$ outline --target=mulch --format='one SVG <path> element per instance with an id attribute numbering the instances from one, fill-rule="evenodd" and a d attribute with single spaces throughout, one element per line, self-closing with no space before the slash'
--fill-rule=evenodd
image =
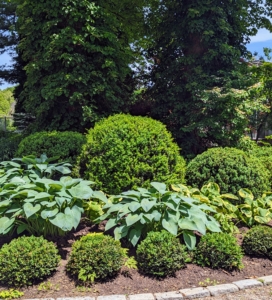
<path id="1" fill-rule="evenodd" d="M 160 280 L 140 274 L 137 270 L 122 268 L 120 273 L 116 277 L 104 282 L 100 282 L 87 286 L 76 282 L 66 274 L 65 268 L 73 242 L 89 232 L 100 231 L 104 229 L 83 222 L 78 230 L 69 234 L 65 237 L 53 240 L 59 249 L 62 259 L 57 271 L 48 279 L 29 287 L 19 289 L 25 293 L 22 299 L 41 298 L 76 297 L 122 294 L 155 293 L 160 292 L 174 291 L 179 289 L 227 283 L 238 280 L 252 278 L 256 278 L 261 276 L 272 275 L 272 261 L 268 259 L 251 257 L 245 256 L 243 260 L 244 268 L 240 271 L 234 271 L 230 272 L 223 270 L 215 270 L 188 263 L 187 267 L 177 272 L 174 277 L 168 277 Z M 0 246 L 10 240 L 6 237 L 0 237 Z M 241 233 L 238 237 L 239 242 L 241 242 L 242 236 L 247 229 L 241 227 Z M 0 291 L 9 288 L 6 286 L 0 285 Z"/>

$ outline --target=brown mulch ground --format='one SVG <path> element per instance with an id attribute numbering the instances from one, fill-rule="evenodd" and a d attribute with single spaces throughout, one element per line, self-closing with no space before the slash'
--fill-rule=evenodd
<path id="1" fill-rule="evenodd" d="M 78 231 L 68 235 L 68 237 L 59 239 L 55 242 L 59 249 L 62 257 L 61 262 L 56 272 L 49 278 L 45 281 L 27 288 L 19 289 L 24 292 L 23 299 L 40 298 L 49 298 L 85 296 L 92 296 L 118 294 L 127 294 L 150 293 L 173 291 L 184 288 L 197 287 L 205 284 L 209 285 L 227 283 L 238 280 L 250 278 L 255 278 L 267 275 L 272 275 L 272 263 L 269 259 L 257 258 L 253 258 L 245 256 L 243 261 L 245 268 L 239 271 L 228 272 L 224 270 L 214 270 L 207 268 L 203 268 L 193 264 L 188 264 L 186 268 L 176 272 L 176 277 L 170 277 L 160 280 L 142 275 L 136 270 L 129 270 L 125 268 L 121 270 L 120 274 L 115 278 L 103 283 L 96 283 L 89 287 L 76 284 L 65 272 L 65 267 L 72 243 L 83 235 L 91 231 L 100 231 L 101 228 L 95 228 L 85 223 Z M 0 239 L 0 245 L 8 241 L 7 237 Z M 8 288 L 0 285 L 0 291 Z M 242 232 L 246 231 L 245 227 L 240 229 Z M 241 235 L 238 237 L 241 242 Z M 272 292 L 269 289 L 267 293 Z M 227 298 L 219 298 L 222 299 L 229 299 Z"/>

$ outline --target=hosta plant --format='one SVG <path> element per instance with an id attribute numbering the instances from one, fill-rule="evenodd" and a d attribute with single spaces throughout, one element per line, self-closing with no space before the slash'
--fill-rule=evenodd
<path id="1" fill-rule="evenodd" d="M 263 224 L 267 224 L 272 218 L 272 192 L 265 192 L 262 196 L 255 199 L 251 191 L 247 189 L 242 189 L 239 191 L 239 195 L 243 200 L 243 204 L 238 205 L 237 217 L 248 226 L 251 227 L 254 225 Z"/>
<path id="2" fill-rule="evenodd" d="M 213 217 L 207 214 L 207 212 L 215 213 L 216 211 L 204 203 L 190 197 L 185 196 L 182 192 L 168 190 L 164 183 L 152 182 L 152 188 L 149 189 L 141 188 L 124 192 L 119 195 L 102 200 L 105 204 L 103 207 L 105 214 L 96 219 L 98 223 L 104 220 L 108 220 L 105 229 L 106 230 L 116 227 L 114 231 L 115 238 L 118 240 L 125 237 L 135 246 L 141 237 L 145 237 L 148 231 L 160 231 L 164 229 L 176 236 L 181 233 L 185 242 L 189 249 L 194 249 L 196 242 L 195 230 L 205 235 L 207 231 L 216 232 L 220 232 L 220 225 Z"/>
<path id="3" fill-rule="evenodd" d="M 72 228 L 76 229 L 80 221 L 83 210 L 84 202 L 92 198 L 106 200 L 103 192 L 93 191 L 90 186 L 93 182 L 80 179 L 74 179 L 68 176 L 61 177 L 59 181 L 45 178 L 30 179 L 26 176 L 24 177 L 14 177 L 6 184 L 0 188 L 0 234 L 5 234 L 16 229 L 18 234 L 26 230 L 33 234 L 52 235 L 58 235 L 71 230 Z"/>

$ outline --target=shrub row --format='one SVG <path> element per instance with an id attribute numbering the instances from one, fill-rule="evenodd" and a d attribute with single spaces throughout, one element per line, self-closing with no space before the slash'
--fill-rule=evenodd
<path id="1" fill-rule="evenodd" d="M 13 240 L 10 244 L 5 244 L 0 250 L 0 282 L 10 286 L 21 286 L 30 285 L 49 276 L 57 269 L 60 259 L 56 246 L 50 242 L 41 237 L 26 237 L 24 236 Z M 247 232 L 243 240 L 242 249 L 237 243 L 235 237 L 224 233 L 217 233 L 207 234 L 202 237 L 193 255 L 193 261 L 199 265 L 230 270 L 243 268 L 242 260 L 243 256 L 243 250 L 250 255 L 272 258 L 272 228 L 265 226 L 256 226 Z M 73 244 L 66 270 L 78 280 L 85 282 L 91 282 L 104 279 L 115 276 L 124 264 L 127 258 L 126 249 L 122 248 L 120 242 L 115 240 L 111 237 L 98 233 L 94 233 L 84 236 Z M 185 246 L 181 244 L 178 238 L 165 231 L 159 232 L 150 232 L 137 248 L 136 255 L 139 269 L 142 273 L 161 277 L 171 275 L 185 266 L 187 262 L 192 260 Z"/>

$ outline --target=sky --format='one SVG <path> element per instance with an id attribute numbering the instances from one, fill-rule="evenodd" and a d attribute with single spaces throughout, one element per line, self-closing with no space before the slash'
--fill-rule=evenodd
<path id="1" fill-rule="evenodd" d="M 263 51 L 263 47 L 272 48 L 272 33 L 265 29 L 260 29 L 255 37 L 251 37 L 251 42 L 247 45 L 247 49 L 253 53 L 256 52 L 258 53 L 258 56 L 264 56 Z M 7 64 L 7 65 L 11 63 L 11 59 L 9 55 L 7 54 L 2 54 L 4 55 L 0 55 L 0 65 Z M 11 86 L 13 86 L 7 83 L 4 83 L 0 88 L 0 89 L 4 89 Z"/>

